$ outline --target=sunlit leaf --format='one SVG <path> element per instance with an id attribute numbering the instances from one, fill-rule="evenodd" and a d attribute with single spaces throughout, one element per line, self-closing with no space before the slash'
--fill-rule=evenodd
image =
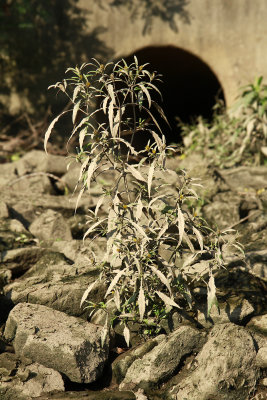
<path id="1" fill-rule="evenodd" d="M 203 238 L 200 232 L 197 228 L 193 226 L 193 231 L 195 234 L 199 243 L 201 251 L 202 249 L 203 251 Z"/>
<path id="2" fill-rule="evenodd" d="M 213 305 L 215 305 L 217 308 L 219 314 L 220 314 L 220 310 L 218 305 L 218 301 L 216 295 L 216 289 L 214 277 L 211 273 L 210 276 L 207 289 L 208 289 L 207 306 L 207 315 L 209 316 Z"/>
<path id="3" fill-rule="evenodd" d="M 76 119 L 77 113 L 79 109 L 81 101 L 81 100 L 75 104 L 73 109 L 72 118 L 72 123 L 74 124 Z"/>
<path id="4" fill-rule="evenodd" d="M 84 302 L 87 298 L 89 294 L 92 290 L 93 289 L 97 282 L 97 280 L 93 282 L 89 285 L 89 286 L 85 291 L 83 295 L 80 303 L 80 308 Z"/>
<path id="5" fill-rule="evenodd" d="M 110 284 L 106 292 L 105 297 L 106 298 L 112 290 L 114 287 L 118 282 L 121 277 L 125 272 L 125 269 L 121 270 L 120 270 L 113 279 Z"/>
<path id="6" fill-rule="evenodd" d="M 145 313 L 145 306 L 146 308 L 145 300 L 145 296 L 142 284 L 142 281 L 141 283 L 139 293 L 138 300 L 138 304 L 140 317 L 140 321 L 142 321 Z"/>
<path id="7" fill-rule="evenodd" d="M 127 347 L 130 347 L 130 332 L 129 328 L 125 325 L 123 332 L 123 333 Z"/>
<path id="8" fill-rule="evenodd" d="M 146 180 L 141 174 L 138 170 L 131 165 L 127 164 L 126 169 L 126 171 L 132 174 L 132 176 L 138 180 L 146 183 Z"/>
<path id="9" fill-rule="evenodd" d="M 172 293 L 169 281 L 168 280 L 163 274 L 163 273 L 152 265 L 149 265 L 149 266 L 152 270 L 159 278 L 161 281 L 167 288 L 170 294 L 172 294 Z"/>
<path id="10" fill-rule="evenodd" d="M 103 219 L 99 221 L 98 221 L 91 226 L 85 233 L 83 237 L 84 240 L 90 233 L 94 231 L 96 227 L 103 223 L 103 222 L 107 220 L 107 218 L 105 218 Z"/>
<path id="11" fill-rule="evenodd" d="M 54 119 L 50 124 L 45 134 L 44 143 L 44 147 L 46 153 L 47 151 L 47 145 L 51 132 L 54 127 L 54 126 L 61 116 L 65 114 L 71 110 L 66 110 L 68 111 L 65 111 L 60 114 L 55 118 Z"/>
<path id="12" fill-rule="evenodd" d="M 179 206 L 178 207 L 178 225 L 179 237 L 178 248 L 182 242 L 183 237 L 184 233 L 185 223 L 183 214 Z"/>
<path id="13" fill-rule="evenodd" d="M 150 109 L 151 105 L 151 98 L 148 90 L 143 84 L 139 84 L 139 86 L 146 95 L 148 101 L 149 107 Z"/>
<path id="14" fill-rule="evenodd" d="M 148 175 L 147 186 L 148 192 L 149 198 L 151 193 L 151 188 L 153 177 L 154 172 L 155 168 L 155 162 L 154 160 L 149 169 Z"/>
<path id="15" fill-rule="evenodd" d="M 140 196 L 137 203 L 137 204 L 135 216 L 137 222 L 139 221 L 142 215 L 142 213 L 143 205 Z"/>
<path id="16" fill-rule="evenodd" d="M 162 299 L 166 306 L 170 306 L 175 307 L 180 309 L 180 308 L 177 303 L 168 296 L 163 293 L 159 291 L 155 291 L 160 298 Z"/>

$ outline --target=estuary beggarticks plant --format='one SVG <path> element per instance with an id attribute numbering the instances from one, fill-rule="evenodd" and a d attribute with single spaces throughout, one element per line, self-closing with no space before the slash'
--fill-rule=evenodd
<path id="1" fill-rule="evenodd" d="M 160 77 L 157 73 L 146 70 L 147 65 L 139 65 L 136 56 L 133 63 L 129 65 L 123 60 L 116 63 L 101 64 L 95 59 L 90 63 L 66 71 L 72 75 L 63 81 L 52 86 L 61 90 L 67 95 L 73 104 L 72 113 L 73 129 L 70 136 L 78 135 L 79 149 L 76 159 L 81 165 L 79 180 L 82 185 L 77 202 L 85 191 L 89 191 L 93 182 L 101 182 L 100 178 L 107 172 L 113 172 L 114 180 L 110 186 L 102 185 L 102 193 L 90 217 L 89 226 L 84 236 L 95 240 L 99 235 L 106 236 L 106 250 L 99 265 L 100 273 L 99 279 L 88 287 L 81 300 L 81 305 L 86 304 L 94 312 L 100 309 L 107 312 L 107 324 L 115 320 L 124 324 L 124 335 L 128 346 L 130 338 L 128 321 L 137 321 L 145 332 L 158 333 L 161 321 L 174 309 L 181 310 L 185 303 L 191 308 L 194 303 L 192 291 L 197 281 L 206 279 L 208 298 L 208 313 L 216 300 L 213 271 L 223 265 L 221 254 L 222 234 L 217 235 L 211 232 L 196 215 L 192 215 L 186 206 L 186 202 L 192 198 L 198 198 L 194 188 L 199 185 L 182 170 L 176 175 L 175 194 L 169 191 L 164 177 L 171 173 L 165 166 L 166 154 L 173 149 L 167 145 L 155 114 L 166 120 L 163 110 L 152 97 L 153 93 L 161 96 L 156 84 Z M 107 289 L 103 301 L 97 304 L 87 300 L 89 295 L 99 280 L 105 283 Z M 149 133 L 150 139 L 143 149 L 137 151 L 134 146 L 135 141 L 145 133 Z M 209 261 L 206 270 L 198 274 L 194 273 L 194 265 L 204 256 Z M 50 125 L 45 136 L 45 149 L 51 132 L 58 119 L 68 111 L 64 111 Z M 100 217 L 100 210 L 103 204 L 108 204 L 108 214 Z M 110 316 L 109 303 L 114 305 L 115 310 Z M 96 99 L 99 106 L 94 109 L 92 103 Z"/>

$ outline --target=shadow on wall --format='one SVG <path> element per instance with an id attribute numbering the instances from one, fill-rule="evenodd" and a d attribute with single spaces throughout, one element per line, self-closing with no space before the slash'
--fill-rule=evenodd
<path id="1" fill-rule="evenodd" d="M 171 126 L 172 130 L 165 126 L 163 131 L 169 144 L 171 142 L 179 143 L 181 139 L 176 117 L 180 119 L 184 122 L 190 122 L 197 116 L 202 115 L 206 120 L 211 120 L 213 112 L 213 108 L 218 98 L 225 101 L 222 87 L 216 76 L 210 68 L 199 58 L 188 52 L 178 48 L 166 46 L 167 47 L 149 47 L 141 49 L 126 57 L 124 57 L 127 63 L 133 62 L 133 55 L 136 55 L 140 64 L 149 63 L 148 69 L 156 71 L 161 74 L 163 83 L 159 87 L 163 97 L 163 102 L 162 106 Z"/>
<path id="2" fill-rule="evenodd" d="M 54 94 L 50 97 L 47 93 L 47 87 L 58 80 L 61 80 L 67 67 L 87 61 L 91 57 L 96 57 L 103 60 L 110 58 L 112 54 L 111 50 L 99 39 L 99 35 L 106 29 L 101 24 L 88 35 L 88 27 L 90 23 L 91 15 L 89 11 L 81 8 L 76 0 L 47 0 L 42 2 L 37 0 L 22 0 L 18 1 L 10 0 L 3 0 L 0 6 L 0 67 L 1 75 L 0 90 L 2 94 L 8 96 L 13 92 L 24 94 L 27 98 L 36 114 L 43 115 L 43 104 L 57 104 Z"/>
<path id="3" fill-rule="evenodd" d="M 178 28 L 176 16 L 178 16 L 183 23 L 190 24 L 190 15 L 186 8 L 189 3 L 189 0 L 121 0 L 113 0 L 110 5 L 118 7 L 125 7 L 129 9 L 133 22 L 136 18 L 140 18 L 144 21 L 143 32 L 144 35 L 150 33 L 154 22 L 156 22 L 156 18 L 159 18 L 163 21 L 167 23 L 173 31 L 178 32 Z M 97 0 L 99 4 L 103 4 L 103 0 Z"/>

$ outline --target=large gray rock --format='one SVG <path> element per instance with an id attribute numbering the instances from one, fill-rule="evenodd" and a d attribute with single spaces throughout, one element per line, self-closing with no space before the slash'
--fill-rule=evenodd
<path id="1" fill-rule="evenodd" d="M 267 314 L 264 315 L 256 316 L 251 319 L 247 325 L 247 327 L 251 330 L 262 334 L 267 335 Z"/>
<path id="2" fill-rule="evenodd" d="M 52 241 L 57 240 L 72 240 L 72 236 L 71 231 L 69 226 L 61 214 L 58 212 L 48 209 L 38 217 L 34 221 L 30 226 L 29 229 L 33 236 L 37 237 L 40 240 Z"/>
<path id="3" fill-rule="evenodd" d="M 67 261 L 66 257 L 60 253 L 46 251 L 45 255 L 26 273 L 18 279 L 4 287 L 4 294 L 15 304 L 22 302 L 26 302 L 44 305 L 63 312 L 73 316 L 82 316 L 86 318 L 88 311 L 80 307 L 80 303 L 84 292 L 91 283 L 97 279 L 99 275 L 99 271 L 92 263 L 89 258 L 80 256 L 77 260 L 76 264 Z M 97 283 L 88 298 L 95 302 L 102 301 L 104 296 L 104 286 Z M 70 256 L 70 252 L 67 252 Z"/>
<path id="4" fill-rule="evenodd" d="M 220 174 L 230 189 L 236 192 L 241 191 L 247 190 L 248 188 L 252 188 L 258 190 L 266 187 L 267 175 L 267 171 L 266 166 L 260 166 L 256 167 L 250 166 L 243 166 L 224 170 L 220 170 Z"/>
<path id="5" fill-rule="evenodd" d="M 60 373 L 50 368 L 45 367 L 37 363 L 32 363 L 26 359 L 22 361 L 17 358 L 15 354 L 9 353 L 0 354 L 0 396 L 1 400 L 19 399 L 30 400 L 44 394 L 64 391 L 64 383 Z"/>
<path id="6" fill-rule="evenodd" d="M 201 400 L 215 399 L 218 400 L 247 400 L 249 394 L 254 388 L 259 375 L 259 368 L 255 365 L 256 351 L 251 335 L 243 327 L 228 323 L 221 325 L 215 326 L 210 333 L 207 342 L 197 356 L 192 364 L 191 371 L 188 372 L 188 376 L 176 385 L 169 389 L 167 393 L 167 399 L 180 400 L 180 399 Z"/>
<path id="7" fill-rule="evenodd" d="M 213 306 L 210 313 L 209 317 L 207 317 L 207 304 L 203 305 L 203 307 L 199 307 L 198 312 L 198 321 L 203 327 L 209 328 L 216 324 L 221 323 L 219 324 L 230 322 L 238 324 L 243 324 L 245 320 L 254 313 L 255 310 L 252 304 L 246 299 L 235 297 L 230 297 L 226 302 L 218 304 L 221 313 L 218 312 L 217 307 Z"/>
<path id="8" fill-rule="evenodd" d="M 160 335 L 148 341 L 122 354 L 113 362 L 112 367 L 112 373 L 113 379 L 116 383 L 120 383 L 124 379 L 128 369 L 136 359 L 140 359 L 149 352 L 156 346 L 166 339 L 165 335 Z"/>
<path id="9" fill-rule="evenodd" d="M 23 303 L 19 303 L 11 312 L 7 321 L 4 333 L 6 340 L 12 341 L 16 355 L 28 358 L 32 361 L 43 365 L 65 374 L 71 381 L 83 383 L 89 383 L 94 381 L 101 375 L 103 368 L 108 356 L 109 346 L 109 336 L 107 336 L 103 345 L 101 343 L 102 328 L 78 318 L 68 316 L 62 312 L 56 311 L 44 306 Z"/>
<path id="10" fill-rule="evenodd" d="M 20 275 L 28 270 L 43 256 L 46 251 L 46 249 L 34 246 L 25 247 L 16 249 L 2 251 L 0 255 L 1 259 L 2 266 L 1 267 L 5 269 L 9 269 L 13 275 Z"/>
<path id="11" fill-rule="evenodd" d="M 182 326 L 171 334 L 167 336 L 155 347 L 141 358 L 135 360 L 130 366 L 126 373 L 125 377 L 120 385 L 120 389 L 125 390 L 130 389 L 132 390 L 138 387 L 145 389 L 150 388 L 168 380 L 181 361 L 182 357 L 188 355 L 198 348 L 200 344 L 204 342 L 204 338 L 198 330 L 188 326 Z"/>

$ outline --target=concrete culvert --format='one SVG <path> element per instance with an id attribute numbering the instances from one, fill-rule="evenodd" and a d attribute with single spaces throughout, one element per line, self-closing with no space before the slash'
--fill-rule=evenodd
<path id="1" fill-rule="evenodd" d="M 212 116 L 212 109 L 218 98 L 225 101 L 222 87 L 216 76 L 207 64 L 199 58 L 187 51 L 171 46 L 152 46 L 143 48 L 123 58 L 129 63 L 133 62 L 133 56 L 136 55 L 140 64 L 149 63 L 148 69 L 154 70 L 163 75 L 162 77 L 163 83 L 158 85 L 163 97 L 163 102 L 162 106 L 171 126 L 171 131 L 164 122 L 161 126 L 166 137 L 167 143 L 181 143 L 181 138 L 176 117 L 180 118 L 184 122 L 189 122 L 195 117 L 200 115 L 209 121 Z M 144 143 L 138 143 L 138 147 Z"/>

